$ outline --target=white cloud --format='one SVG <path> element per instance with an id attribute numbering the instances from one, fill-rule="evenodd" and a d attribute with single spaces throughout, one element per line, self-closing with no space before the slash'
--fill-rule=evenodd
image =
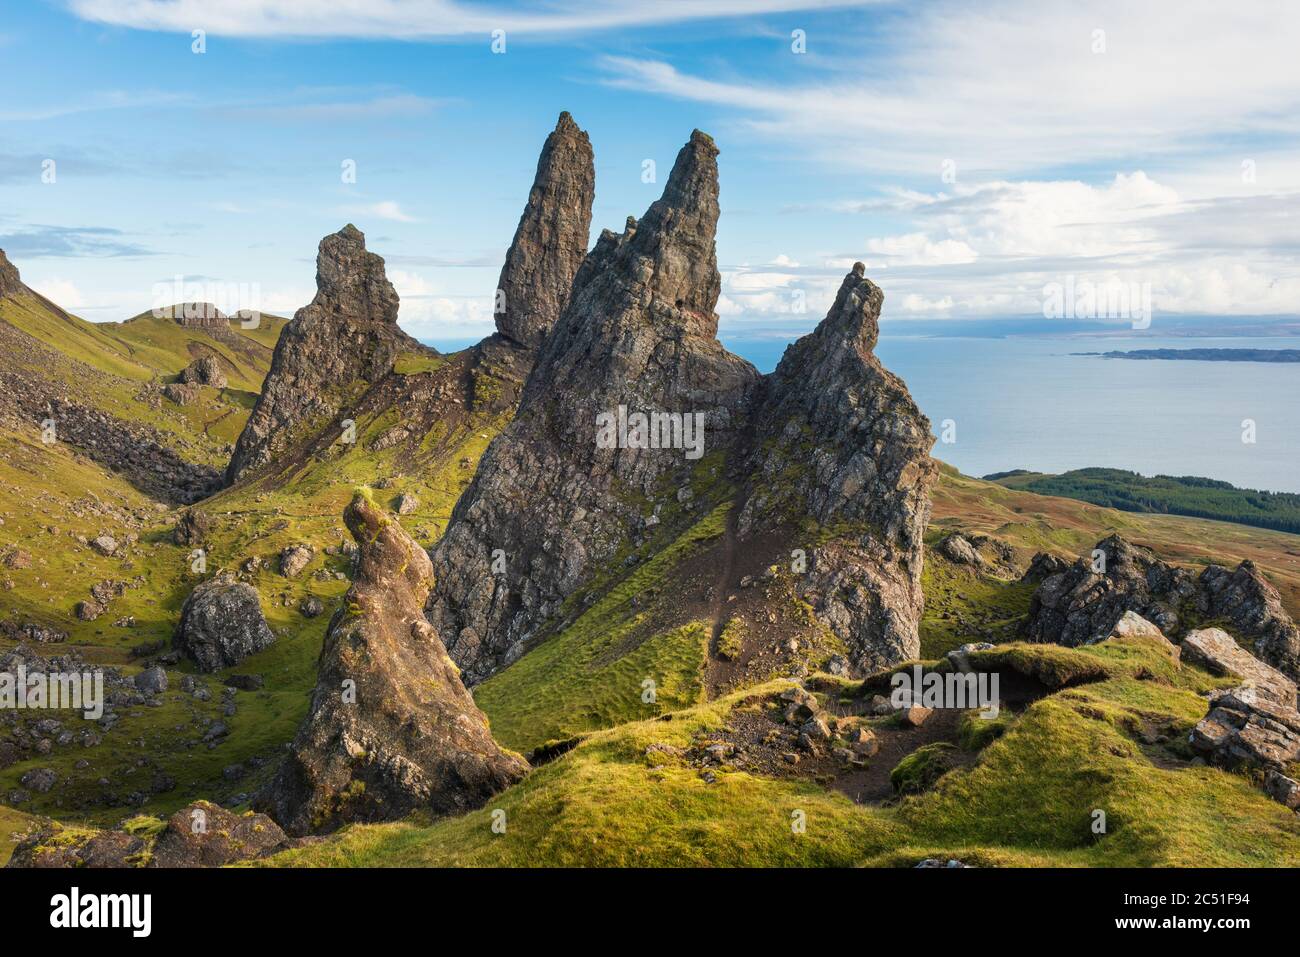
<path id="1" fill-rule="evenodd" d="M 598 4 L 577 0 L 561 0 L 536 9 L 517 9 L 502 5 L 491 7 L 454 0 L 222 0 L 221 4 L 206 0 L 69 0 L 69 8 L 84 20 L 148 30 L 191 32 L 198 24 L 214 35 L 266 37 L 342 37 L 420 39 L 490 36 L 497 28 L 518 34 L 565 34 L 707 19 L 736 17 L 783 11 L 826 9 L 863 5 L 864 0 L 660 0 L 611 0 Z"/>
<path id="2" fill-rule="evenodd" d="M 906 264 L 940 265 L 973 262 L 978 254 L 966 242 L 956 239 L 933 239 L 920 232 L 908 234 L 867 240 L 866 247 L 867 252 L 883 257 L 883 265 Z"/>
<path id="3" fill-rule="evenodd" d="M 748 118 L 749 129 L 783 143 L 794 143 L 837 165 L 939 178 L 945 159 L 954 161 L 958 175 L 1013 172 L 1143 155 L 1172 156 L 1246 133 L 1293 137 L 1300 133 L 1300 70 L 1295 69 L 1295 50 L 1300 44 L 1300 8 L 1293 4 L 1223 3 L 1212 0 L 1113 0 L 1065 5 L 1034 0 L 995 0 L 981 5 L 944 0 L 916 6 L 914 17 L 890 20 L 888 44 L 873 43 L 870 55 L 824 53 L 807 80 L 737 76 L 734 63 L 723 80 L 683 72 L 662 61 L 608 56 L 604 61 L 615 84 L 737 109 Z M 844 17 L 843 32 L 873 36 L 871 17 Z M 1105 53 L 1093 53 L 1093 31 L 1105 30 Z"/>
<path id="4" fill-rule="evenodd" d="M 909 222 L 909 231 L 866 240 L 861 257 L 824 256 L 822 267 L 783 270 L 742 268 L 723 274 L 728 316 L 752 321 L 795 316 L 796 290 L 803 293 L 809 327 L 828 308 L 844 272 L 856 257 L 867 261 L 869 273 L 886 291 L 885 315 L 952 317 L 1041 314 L 1046 283 L 1135 284 L 1150 288 L 1156 312 L 1232 315 L 1296 314 L 1300 297 L 1300 193 L 1185 200 L 1175 189 L 1139 171 L 1118 174 L 1100 186 L 1073 180 L 1002 180 L 954 185 L 944 192 L 897 191 L 880 201 L 835 203 L 840 211 L 863 211 Z"/>
<path id="5" fill-rule="evenodd" d="M 340 210 L 345 215 L 367 216 L 385 220 L 407 223 L 419 222 L 418 219 L 406 213 L 397 201 L 387 200 L 369 204 L 345 207 Z"/>
<path id="6" fill-rule="evenodd" d="M 70 280 L 56 277 L 30 279 L 27 284 L 44 296 L 63 308 L 72 311 L 82 308 L 87 304 L 85 298 L 76 284 Z"/>

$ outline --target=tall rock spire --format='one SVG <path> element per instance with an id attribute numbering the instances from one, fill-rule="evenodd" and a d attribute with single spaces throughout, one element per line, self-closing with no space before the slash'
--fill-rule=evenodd
<path id="1" fill-rule="evenodd" d="M 392 518 L 359 493 L 344 512 L 344 520 L 358 547 L 353 584 L 332 621 L 318 662 L 318 679 L 308 713 L 275 780 L 257 800 L 290 834 L 332 830 L 346 823 L 391 820 L 419 810 L 456 814 L 477 807 L 528 772 L 521 757 L 496 746 L 484 714 L 477 708 L 438 637 L 421 614 L 433 571 L 426 552 Z"/>
<path id="2" fill-rule="evenodd" d="M 298 311 L 280 336 L 262 391 L 240 437 L 225 476 L 228 484 L 287 450 L 297 437 L 301 424 L 335 417 L 349 397 L 348 392 L 357 382 L 370 383 L 389 372 L 396 356 L 403 351 L 426 349 L 397 327 L 399 298 L 386 277 L 383 258 L 366 250 L 363 233 L 351 224 L 321 240 L 317 260 L 317 292 L 312 302 Z"/>
<path id="3" fill-rule="evenodd" d="M 531 192 L 509 249 L 498 282 L 495 316 L 498 330 L 510 340 L 533 349 L 539 346 L 567 304 L 574 277 L 586 253 L 594 198 L 594 157 L 588 135 L 578 127 L 568 112 L 563 112 L 542 150 Z"/>
<path id="4" fill-rule="evenodd" d="M 718 212 L 717 147 L 698 130 L 680 152 L 661 198 L 621 235 L 606 231 L 578 271 L 569 305 L 544 343 L 513 422 L 490 446 L 434 554 L 436 582 L 428 614 L 471 683 L 521 655 L 526 643 L 556 615 L 564 598 L 587 582 L 629 542 L 644 536 L 646 518 L 639 505 L 664 485 L 679 487 L 702 454 L 722 453 L 736 441 L 758 372 L 717 342 L 715 307 L 720 288 L 714 246 Z M 689 458 L 681 444 L 600 443 L 600 416 L 616 417 L 623 412 L 666 413 L 698 427 L 699 446 Z M 507 574 L 493 573 L 490 557 L 498 550 L 506 556 Z"/>
<path id="5" fill-rule="evenodd" d="M 830 311 L 814 331 L 789 347 L 768 382 L 764 401 L 754 415 L 755 440 L 744 470 L 751 487 L 740 521 L 740 534 L 805 515 L 823 525 L 863 529 L 857 538 L 820 551 L 801 589 L 816 611 L 843 639 L 855 670 L 866 672 L 918 656 L 922 592 L 923 535 L 930 515 L 930 491 L 939 469 L 928 454 L 934 440 L 928 423 L 901 380 L 883 368 L 873 351 L 884 293 L 864 275 L 863 263 L 856 263 L 844 279 Z"/>

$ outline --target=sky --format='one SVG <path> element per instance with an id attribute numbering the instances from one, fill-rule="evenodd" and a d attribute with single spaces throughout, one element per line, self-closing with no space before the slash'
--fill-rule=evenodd
<path id="1" fill-rule="evenodd" d="M 1285 2 L 819 2 L 815 0 L 638 0 L 469 3 L 465 0 L 50 0 L 8 6 L 0 37 L 0 244 L 31 286 L 90 321 L 119 321 L 198 288 L 220 304 L 289 315 L 312 298 L 317 242 L 352 221 L 387 262 L 407 331 L 433 344 L 460 344 L 490 333 L 493 289 L 547 135 L 564 109 L 590 134 L 597 162 L 593 236 L 645 212 L 694 127 L 712 133 L 721 150 L 720 325 L 724 336 L 784 339 L 814 327 L 855 259 L 885 291 L 885 319 L 965 319 L 1044 315 L 1050 289 L 1090 286 L 1148 291 L 1154 329 L 1167 315 L 1294 316 L 1300 312 L 1300 4 Z"/>

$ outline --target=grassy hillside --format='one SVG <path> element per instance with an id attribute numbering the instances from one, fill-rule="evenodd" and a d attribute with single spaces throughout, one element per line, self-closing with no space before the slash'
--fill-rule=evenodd
<path id="1" fill-rule="evenodd" d="M 272 315 L 263 316 L 259 328 L 247 331 L 237 322 L 230 323 L 231 341 L 218 340 L 200 330 L 188 329 L 167 318 L 154 318 L 149 312 L 122 323 L 90 323 L 69 313 L 37 294 L 0 299 L 0 318 L 71 359 L 110 374 L 137 381 L 175 375 L 205 350 L 216 353 L 228 362 L 232 387 L 258 391 L 270 363 L 271 353 L 286 320 Z"/>
<path id="2" fill-rule="evenodd" d="M 244 425 L 270 365 L 274 343 L 285 323 L 276 316 L 264 316 L 258 330 L 245 330 L 237 323 L 230 324 L 230 335 L 215 336 L 146 314 L 124 323 L 96 324 L 77 318 L 35 293 L 0 299 L 0 321 L 35 340 L 43 348 L 35 355 L 16 353 L 6 358 L 29 377 L 43 380 L 81 404 L 90 405 L 133 427 L 157 431 L 162 441 L 187 461 L 222 468 L 229 456 L 226 447 L 235 441 Z M 215 355 L 228 377 L 225 389 L 200 386 L 197 400 L 181 406 L 159 394 L 160 384 L 172 381 L 183 368 L 202 355 Z"/>
<path id="3" fill-rule="evenodd" d="M 1067 497 L 1132 512 L 1174 514 L 1232 522 L 1300 534 L 1300 494 L 1272 492 L 1238 488 L 1226 482 L 1191 476 L 1163 476 L 1145 477 L 1137 473 L 1118 469 L 1088 468 L 1055 475 L 1020 471 L 987 477 L 1007 487 L 1048 495 Z"/>
<path id="4" fill-rule="evenodd" d="M 243 575 L 259 592 L 263 611 L 277 638 L 275 644 L 235 668 L 204 678 L 187 661 L 169 669 L 171 684 L 161 707 L 130 710 L 97 748 L 61 747 L 46 755 L 30 753 L 0 772 L 0 795 L 20 787 L 21 775 L 35 768 L 52 768 L 65 783 L 47 795 L 33 794 L 20 809 L 70 820 L 112 824 L 132 807 L 163 814 L 200 795 L 225 800 L 249 792 L 302 721 L 316 676 L 316 662 L 330 616 L 347 588 L 350 560 L 336 547 L 351 542 L 340 516 L 356 485 L 373 489 L 376 500 L 390 509 L 403 492 L 418 496 L 419 506 L 399 519 L 418 540 L 430 546 L 440 535 L 483 450 L 505 421 L 499 412 L 495 416 L 471 415 L 425 436 L 418 454 L 398 447 L 374 453 L 366 444 L 391 424 L 382 414 L 357 415 L 357 443 L 328 445 L 301 460 L 286 481 L 258 482 L 225 491 L 201 504 L 214 521 L 203 574 L 192 572 L 189 548 L 176 545 L 170 534 L 181 512 L 158 505 L 113 474 L 61 444 L 46 446 L 33 437 L 0 431 L 0 521 L 32 559 L 30 567 L 0 569 L 0 621 L 41 621 L 69 633 L 68 645 L 50 646 L 43 654 L 74 647 L 91 663 L 120 667 L 128 676 L 140 670 L 139 651 L 154 655 L 168 646 L 185 599 L 199 580 L 255 562 L 258 568 Z M 130 583 L 105 615 L 91 623 L 77 619 L 74 607 L 104 580 Z M 278 555 L 286 545 L 309 543 L 317 553 L 301 576 L 288 580 L 279 573 Z M 221 683 L 231 673 L 263 675 L 262 690 L 237 693 L 235 714 L 225 714 Z M 126 546 L 112 557 L 97 554 L 86 542 L 106 530 Z M 206 703 L 179 688 L 185 675 L 196 675 L 212 695 Z M 200 738 L 217 719 L 226 722 L 231 733 L 213 748 Z M 308 597 L 319 598 L 325 611 L 307 619 L 299 609 Z M 155 792 L 150 787 L 159 774 L 175 780 L 173 789 Z M 66 725 L 79 732 L 83 720 L 74 716 Z M 235 764 L 242 768 L 236 778 L 224 773 Z M 408 367 L 409 377 L 430 374 Z"/>
<path id="5" fill-rule="evenodd" d="M 1056 687 L 1003 722 L 998 733 L 947 742 L 961 763 L 916 795 L 861 806 L 824 782 L 793 774 L 773 775 L 727 763 L 700 766 L 700 750 L 747 722 L 769 720 L 780 681 L 677 712 L 668 720 L 643 720 L 591 735 L 576 748 L 539 769 L 479 811 L 453 818 L 350 827 L 322 842 L 266 860 L 270 866 L 906 866 L 930 856 L 989 866 L 1295 866 L 1300 863 L 1300 818 L 1268 798 L 1245 778 L 1193 763 L 1181 742 L 1205 708 L 1201 693 L 1223 681 L 1172 661 L 1153 642 L 1135 641 L 1071 650 L 1045 646 L 1009 646 L 995 665 L 1048 675 Z M 859 690 L 830 683 L 824 702 L 853 702 Z M 505 811 L 506 833 L 493 832 L 492 814 Z M 1105 833 L 1094 832 L 1097 810 L 1105 811 Z"/>
<path id="6" fill-rule="evenodd" d="M 275 860 L 284 864 L 685 864 L 892 865 L 943 855 L 986 864 L 1300 864 L 1297 821 L 1242 778 L 1193 764 L 1179 746 L 1216 679 L 1161 659 L 1158 648 L 1113 644 L 1078 651 L 1010 645 L 1031 593 L 1009 568 L 972 570 L 928 552 L 921 654 L 934 659 L 964 641 L 993 640 L 1006 660 L 1055 682 L 995 726 L 937 728 L 905 770 L 923 782 L 916 795 L 854 803 L 862 782 L 827 764 L 745 766 L 702 762 L 705 747 L 773 722 L 773 674 L 791 664 L 771 651 L 796 637 L 799 668 L 823 666 L 838 648 L 773 563 L 789 544 L 779 536 L 733 555 L 729 521 L 733 491 L 705 459 L 692 489 L 695 509 L 669 515 L 641 554 L 618 555 L 606 575 L 569 601 L 558 625 L 527 654 L 475 690 L 502 743 L 519 750 L 582 739 L 480 813 L 351 829 Z M 52 768 L 61 784 L 0 813 L 0 836 L 25 828 L 31 813 L 108 826 L 140 813 L 163 815 L 198 797 L 238 804 L 265 779 L 305 712 L 326 623 L 348 585 L 342 510 L 357 485 L 390 509 L 404 492 L 420 501 L 400 522 L 425 546 L 436 542 L 486 446 L 510 417 L 503 405 L 420 420 L 416 443 L 372 450 L 397 422 L 391 397 L 432 393 L 435 383 L 472 375 L 477 393 L 490 394 L 493 375 L 436 355 L 412 355 L 356 410 L 357 442 L 304 442 L 265 476 L 202 503 L 213 520 L 206 570 L 197 575 L 170 533 L 181 513 L 155 502 L 72 448 L 42 445 L 34 434 L 0 431 L 0 528 L 31 560 L 0 566 L 0 622 L 42 621 L 69 633 L 68 644 L 90 661 L 132 673 L 169 643 L 182 603 L 197 581 L 228 568 L 254 584 L 277 642 L 231 671 L 264 676 L 260 691 L 222 692 L 227 672 L 203 677 L 185 661 L 174 668 L 160 707 L 130 709 L 96 747 L 58 746 L 0 769 L 0 795 L 13 792 L 32 768 Z M 44 372 L 77 384 L 110 414 L 158 428 L 201 460 L 220 463 L 255 397 L 277 328 L 270 324 L 239 339 L 215 338 L 151 317 L 95 328 L 33 299 L 0 302 L 0 318 L 62 351 Z M 1173 516 L 1136 514 L 973 479 L 946 468 L 936 492 L 929 546 L 952 528 L 995 535 L 1012 545 L 1021 566 L 1040 548 L 1077 556 L 1113 530 L 1189 566 L 1253 558 L 1278 586 L 1292 612 L 1300 610 L 1300 538 L 1275 531 Z M 186 407 L 140 401 L 142 386 L 171 376 L 205 351 L 221 356 L 231 387 Z M 868 688 L 822 676 L 824 704 L 897 736 L 890 720 L 861 715 Z M 128 583 L 103 617 L 81 622 L 74 606 L 105 580 Z M 317 552 L 304 574 L 290 581 L 277 570 L 280 549 L 302 542 Z M 124 544 L 112 557 L 96 553 L 88 541 L 106 530 Z M 897 753 L 856 775 L 888 781 Z M 953 767 L 934 784 L 915 767 L 933 759 Z M 1088 827 L 1095 809 L 1107 810 L 1110 831 L 1100 838 Z M 507 811 L 507 834 L 492 833 L 489 811 Z M 309 596 L 322 601 L 325 613 L 309 619 L 300 610 Z M 207 701 L 180 687 L 187 675 L 210 691 Z M 230 733 L 210 743 L 202 737 L 219 720 Z M 795 811 L 808 823 L 801 833 L 790 828 Z"/>

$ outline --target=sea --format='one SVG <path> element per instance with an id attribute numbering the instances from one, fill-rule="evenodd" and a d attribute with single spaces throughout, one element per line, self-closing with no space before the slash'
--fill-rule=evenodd
<path id="1" fill-rule="evenodd" d="M 1114 335 L 967 337 L 955 335 L 909 335 L 894 324 L 884 323 L 876 351 L 884 365 L 905 381 L 938 438 L 932 454 L 967 474 L 978 476 L 1015 469 L 1055 473 L 1086 467 L 1111 467 L 1152 475 L 1194 475 L 1227 481 L 1239 487 L 1300 493 L 1300 364 L 1111 359 L 1077 353 L 1166 348 L 1300 349 L 1300 338 L 1287 337 Z M 774 369 L 789 341 L 729 335 L 722 333 L 722 343 L 766 373 Z M 468 342 L 429 342 L 440 349 L 462 348 Z"/>

